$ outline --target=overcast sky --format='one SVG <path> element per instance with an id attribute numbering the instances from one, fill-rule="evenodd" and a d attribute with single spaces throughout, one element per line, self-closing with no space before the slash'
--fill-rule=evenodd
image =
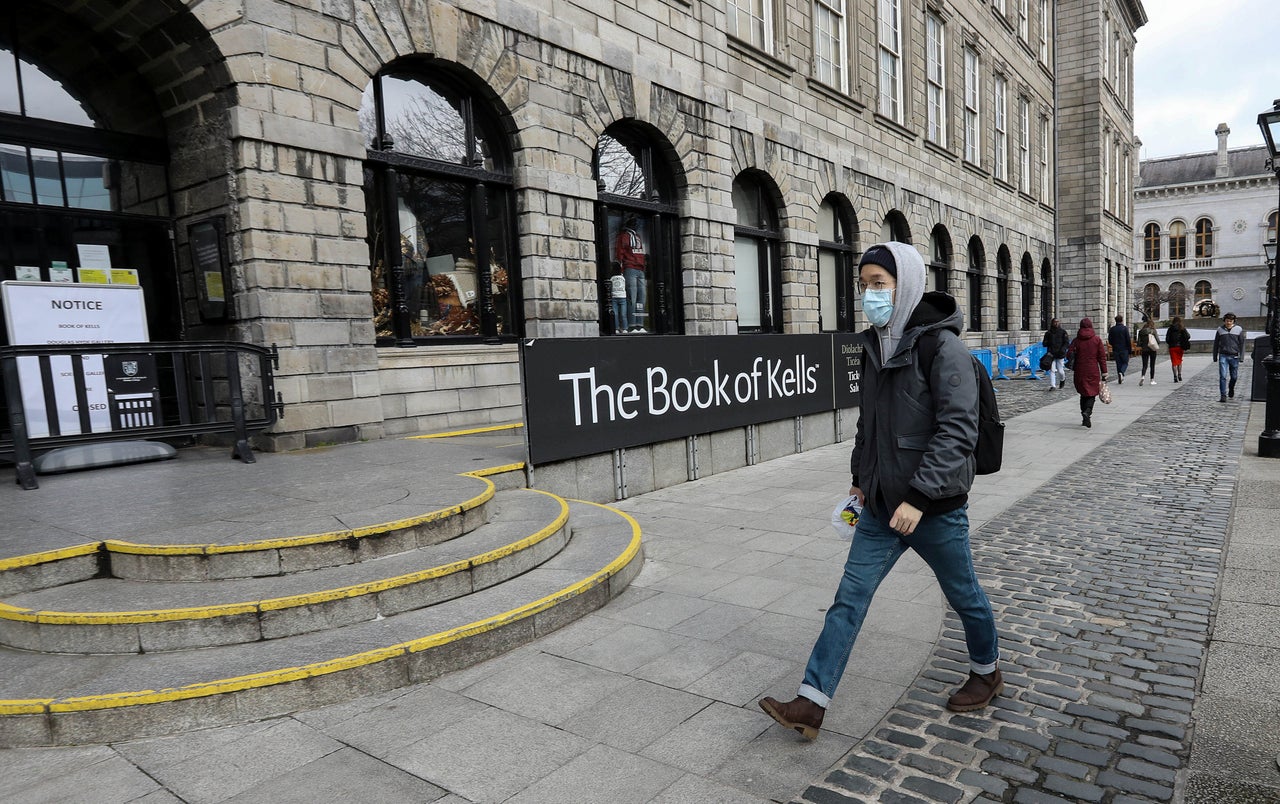
<path id="1" fill-rule="evenodd" d="M 1264 142 L 1256 121 L 1258 113 L 1270 109 L 1274 100 L 1280 97 L 1280 4 L 1275 0 L 1142 0 L 1149 22 L 1136 32 L 1135 73 L 1135 134 L 1143 143 L 1141 159 L 1217 150 L 1216 127 L 1225 122 L 1230 129 L 1229 147 L 1235 148 Z"/>

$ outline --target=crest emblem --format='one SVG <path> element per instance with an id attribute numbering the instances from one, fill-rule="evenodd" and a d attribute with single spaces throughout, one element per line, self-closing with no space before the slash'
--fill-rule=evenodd
<path id="1" fill-rule="evenodd" d="M 122 361 L 122 369 L 126 377 L 131 377 L 136 376 L 138 371 L 138 361 Z"/>

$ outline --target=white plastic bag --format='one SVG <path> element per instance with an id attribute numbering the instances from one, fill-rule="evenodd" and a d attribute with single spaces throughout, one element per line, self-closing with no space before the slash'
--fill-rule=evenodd
<path id="1" fill-rule="evenodd" d="M 837 534 L 846 539 L 852 539 L 856 530 L 856 525 L 862 509 L 862 505 L 856 496 L 851 495 L 840 502 L 832 512 L 831 523 Z"/>

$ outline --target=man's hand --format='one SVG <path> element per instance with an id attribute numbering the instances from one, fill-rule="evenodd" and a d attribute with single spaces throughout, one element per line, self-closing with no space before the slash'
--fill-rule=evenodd
<path id="1" fill-rule="evenodd" d="M 856 486 L 851 486 L 849 493 L 850 496 L 857 496 L 860 506 L 865 506 L 865 496 L 862 490 Z"/>
<path id="2" fill-rule="evenodd" d="M 891 528 L 905 535 L 911 535 L 921 520 L 923 512 L 919 509 L 903 501 L 895 511 L 889 523 Z"/>

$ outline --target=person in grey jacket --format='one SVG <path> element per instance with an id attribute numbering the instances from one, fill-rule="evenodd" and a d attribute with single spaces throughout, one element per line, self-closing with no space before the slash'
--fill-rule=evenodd
<path id="1" fill-rule="evenodd" d="M 1224 316 L 1223 324 L 1216 330 L 1212 354 L 1213 361 L 1219 364 L 1220 402 L 1226 402 L 1229 397 L 1234 397 L 1238 374 L 1239 359 L 1243 355 L 1245 338 L 1244 330 L 1236 324 L 1236 315 L 1228 311 Z"/>
<path id="2" fill-rule="evenodd" d="M 930 565 L 947 599 L 963 624 L 970 660 L 970 677 L 946 702 L 952 712 L 983 709 L 1003 688 L 998 660 L 997 633 L 992 608 L 975 575 L 969 540 L 967 496 L 975 475 L 974 451 L 978 435 L 978 390 L 972 357 L 959 337 L 964 319 L 954 298 L 944 293 L 925 293 L 925 267 L 919 252 L 910 245 L 893 242 L 871 246 L 859 263 L 864 312 L 873 326 L 857 336 L 863 348 L 860 415 L 851 456 L 852 489 L 863 505 L 841 580 L 809 659 L 796 699 L 785 703 L 768 696 L 758 702 L 762 709 L 779 723 L 815 740 L 875 591 L 894 564 L 909 547 Z M 929 350 L 933 356 L 922 359 L 921 350 Z"/>

